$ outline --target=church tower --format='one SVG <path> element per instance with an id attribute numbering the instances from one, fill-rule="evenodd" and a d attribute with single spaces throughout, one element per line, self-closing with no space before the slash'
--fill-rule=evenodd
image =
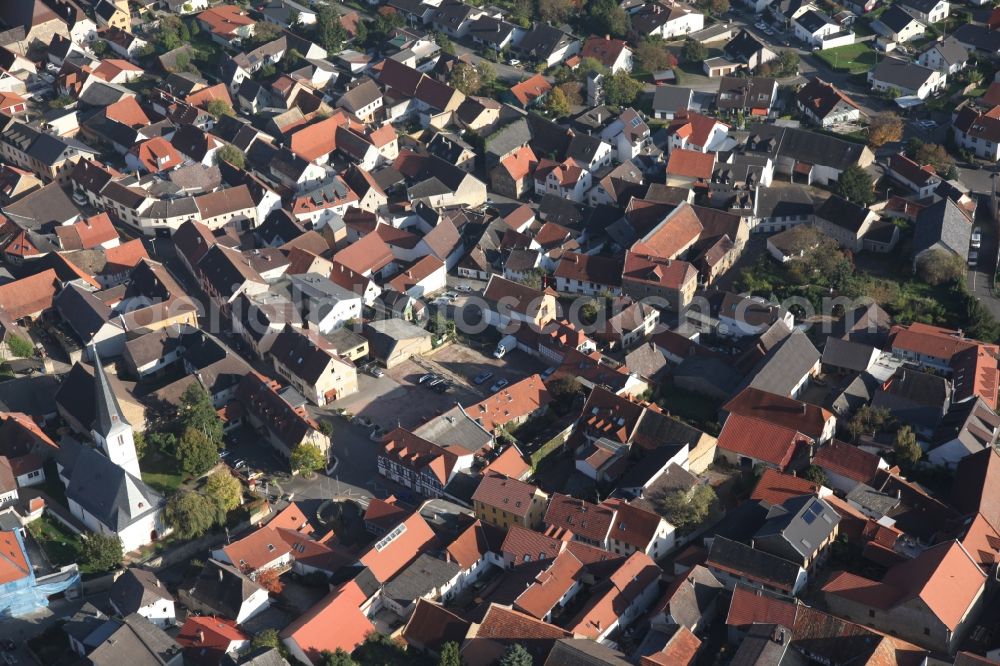
<path id="1" fill-rule="evenodd" d="M 95 419 L 91 432 L 93 439 L 111 461 L 139 479 L 140 471 L 134 442 L 133 429 L 124 416 L 106 375 L 95 347 L 91 346 L 91 355 L 95 366 L 96 409 Z"/>

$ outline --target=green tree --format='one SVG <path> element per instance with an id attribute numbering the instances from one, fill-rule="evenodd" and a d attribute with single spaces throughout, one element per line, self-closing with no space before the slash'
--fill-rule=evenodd
<path id="1" fill-rule="evenodd" d="M 182 539 L 191 539 L 199 537 L 221 521 L 216 505 L 207 497 L 191 491 L 180 491 L 169 498 L 165 510 L 165 517 L 166 521 Z"/>
<path id="2" fill-rule="evenodd" d="M 252 40 L 252 44 L 261 45 L 271 42 L 281 37 L 282 31 L 279 25 L 266 21 L 258 21 L 254 26 L 254 32 Z"/>
<path id="3" fill-rule="evenodd" d="M 666 47 L 662 40 L 646 38 L 642 40 L 636 48 L 635 59 L 639 69 L 646 72 L 656 72 L 677 66 L 677 59 Z"/>
<path id="4" fill-rule="evenodd" d="M 872 177 L 866 170 L 856 164 L 852 164 L 841 173 L 835 188 L 836 193 L 848 200 L 861 205 L 870 205 L 875 199 Z"/>
<path id="5" fill-rule="evenodd" d="M 439 46 L 442 53 L 454 56 L 456 53 L 454 44 L 446 34 L 439 32 L 434 34 L 435 41 Z"/>
<path id="6" fill-rule="evenodd" d="M 899 115 L 890 111 L 885 111 L 872 116 L 869 123 L 868 134 L 868 141 L 870 145 L 877 148 L 889 143 L 900 141 L 902 139 L 904 129 L 902 120 Z"/>
<path id="7" fill-rule="evenodd" d="M 10 334 L 7 339 L 7 346 L 10 354 L 16 358 L 29 358 L 33 356 L 35 351 L 34 347 L 30 341 L 16 334 Z"/>
<path id="8" fill-rule="evenodd" d="M 401 666 L 411 663 L 412 658 L 407 655 L 405 650 L 400 643 L 389 636 L 376 632 L 371 632 L 366 637 L 364 642 L 357 648 L 353 654 L 354 659 L 362 666 Z"/>
<path id="9" fill-rule="evenodd" d="M 91 45 L 91 49 L 98 58 L 102 58 L 108 54 L 109 48 L 107 42 L 100 39 L 95 41 Z"/>
<path id="10" fill-rule="evenodd" d="M 730 8 L 730 4 L 729 0 L 710 0 L 709 4 L 709 8 L 712 14 L 716 16 L 720 16 L 728 12 Z"/>
<path id="11" fill-rule="evenodd" d="M 288 22 L 290 28 L 298 27 L 300 23 L 301 17 L 301 13 L 297 10 L 294 9 L 289 13 Z"/>
<path id="12" fill-rule="evenodd" d="M 215 157 L 216 164 L 223 162 L 228 163 L 240 169 L 244 169 L 246 165 L 244 153 L 231 144 L 225 144 L 216 152 Z"/>
<path id="13" fill-rule="evenodd" d="M 332 54 L 338 53 L 343 49 L 343 45 L 347 38 L 347 33 L 340 21 L 339 15 L 329 4 L 318 4 L 316 14 L 315 35 L 319 44 Z"/>
<path id="14" fill-rule="evenodd" d="M 689 494 L 680 490 L 658 493 L 654 493 L 651 499 L 658 512 L 662 514 L 676 529 L 681 535 L 692 531 L 705 521 L 711 512 L 717 500 L 717 496 L 713 488 L 706 484 L 700 484 Z"/>
<path id="15" fill-rule="evenodd" d="M 556 118 L 561 118 L 570 114 L 570 105 L 567 97 L 564 91 L 560 88 L 556 87 L 547 95 L 544 105 L 546 111 Z"/>
<path id="16" fill-rule="evenodd" d="M 282 646 L 278 631 L 272 628 L 268 628 L 261 631 L 254 635 L 251 641 L 251 649 L 266 648 L 271 648 L 280 649 Z"/>
<path id="17" fill-rule="evenodd" d="M 603 85 L 606 104 L 617 106 L 629 106 L 633 104 L 643 88 L 642 83 L 633 78 L 625 71 L 621 71 L 605 78 Z"/>
<path id="18" fill-rule="evenodd" d="M 369 30 L 368 29 L 368 23 L 366 20 L 359 18 L 355 29 L 356 33 L 354 37 L 354 41 L 359 44 L 363 44 L 367 43 Z"/>
<path id="19" fill-rule="evenodd" d="M 962 327 L 966 334 L 977 339 L 989 342 L 996 342 L 1000 336 L 1000 325 L 987 308 L 974 295 L 969 292 L 964 283 L 958 282 L 953 289 L 954 297 L 962 304 L 960 311 L 963 317 L 962 322 Z"/>
<path id="20" fill-rule="evenodd" d="M 959 256 L 951 252 L 938 248 L 934 248 L 918 255 L 916 266 L 916 272 L 919 278 L 933 286 L 960 281 L 965 278 L 966 270 L 965 261 Z"/>
<path id="21" fill-rule="evenodd" d="M 799 56 L 794 50 L 789 50 L 781 53 L 778 58 L 772 60 L 766 63 L 761 66 L 761 73 L 768 76 L 779 77 L 793 76 L 798 73 L 799 63 Z"/>
<path id="22" fill-rule="evenodd" d="M 810 465 L 803 474 L 803 478 L 811 482 L 821 486 L 827 485 L 828 480 L 824 470 L 816 465 Z"/>
<path id="23" fill-rule="evenodd" d="M 908 470 L 912 469 L 922 456 L 923 452 L 916 439 L 916 436 L 909 425 L 899 428 L 894 439 L 893 450 L 897 462 L 903 470 Z"/>
<path id="24" fill-rule="evenodd" d="M 538 0 L 538 5 L 539 15 L 542 20 L 548 23 L 558 25 L 564 23 L 575 12 L 575 7 L 571 0 Z"/>
<path id="25" fill-rule="evenodd" d="M 459 62 L 453 67 L 449 77 L 449 83 L 458 90 L 467 95 L 474 95 L 479 92 L 482 85 L 481 77 L 478 68 L 470 64 L 463 62 Z"/>
<path id="26" fill-rule="evenodd" d="M 681 56 L 684 61 L 690 63 L 695 63 L 702 62 L 708 57 L 708 51 L 704 44 L 692 38 L 688 37 L 684 41 L 681 52 Z"/>
<path id="27" fill-rule="evenodd" d="M 449 641 L 442 646 L 438 662 L 438 666 L 463 666 L 463 661 L 460 654 L 459 644 L 453 641 Z"/>
<path id="28" fill-rule="evenodd" d="M 242 498 L 242 483 L 227 470 L 222 470 L 208 475 L 204 490 L 206 496 L 215 503 L 221 513 L 225 514 L 239 506 Z"/>
<path id="29" fill-rule="evenodd" d="M 206 433 L 192 426 L 188 426 L 177 441 L 175 456 L 181 470 L 186 474 L 193 476 L 198 476 L 206 472 L 218 462 L 218 446 L 211 441 Z"/>
<path id="30" fill-rule="evenodd" d="M 326 459 L 320 448 L 314 444 L 303 444 L 298 446 L 292 451 L 291 458 L 291 465 L 294 470 L 307 473 L 311 473 L 323 469 L 326 463 Z"/>
<path id="31" fill-rule="evenodd" d="M 337 648 L 336 652 L 324 651 L 321 653 L 322 663 L 323 666 L 357 666 L 357 662 L 352 658 L 350 654 L 341 648 Z"/>
<path id="32" fill-rule="evenodd" d="M 475 66 L 478 72 L 481 85 L 481 88 L 488 88 L 494 85 L 497 77 L 495 68 L 488 62 L 482 61 Z"/>
<path id="33" fill-rule="evenodd" d="M 880 431 L 888 422 L 891 417 L 890 413 L 887 408 L 872 407 L 868 405 L 863 405 L 854 416 L 848 424 L 848 432 L 855 441 L 863 435 L 873 435 Z"/>
<path id="34" fill-rule="evenodd" d="M 230 104 L 221 99 L 212 99 L 207 103 L 206 108 L 207 112 L 214 116 L 215 118 L 219 118 L 225 115 L 228 116 L 236 116 L 235 112 Z"/>
<path id="35" fill-rule="evenodd" d="M 81 552 L 83 563 L 93 570 L 102 572 L 109 571 L 121 564 L 123 557 L 123 547 L 121 539 L 116 535 L 110 535 L 95 533 L 89 533 L 83 542 Z"/>
<path id="36" fill-rule="evenodd" d="M 177 438 L 174 433 L 167 431 L 146 432 L 144 435 L 146 451 L 150 453 L 158 453 L 167 456 L 174 456 L 177 444 Z"/>
<path id="37" fill-rule="evenodd" d="M 533 666 L 533 659 L 528 651 L 520 643 L 514 643 L 509 646 L 498 662 L 498 666 Z"/>
<path id="38" fill-rule="evenodd" d="M 590 27 L 590 33 L 600 35 L 608 35 L 618 38 L 626 37 L 630 29 L 630 23 L 628 15 L 615 0 L 590 0 L 587 9 L 587 22 Z"/>
<path id="39" fill-rule="evenodd" d="M 947 151 L 942 145 L 934 143 L 925 143 L 918 139 L 911 139 L 907 145 L 907 154 L 916 162 L 921 165 L 929 165 L 933 167 L 938 174 L 946 174 L 954 165 L 954 161 Z"/>
<path id="40" fill-rule="evenodd" d="M 578 75 L 578 79 L 582 81 L 587 79 L 592 72 L 607 76 L 608 70 L 599 60 L 589 56 L 583 58 L 575 71 Z"/>
<path id="41" fill-rule="evenodd" d="M 200 383 L 194 382 L 184 390 L 181 396 L 181 406 L 179 411 L 180 431 L 190 427 L 203 432 L 217 448 L 221 447 L 223 436 L 223 426 L 210 395 Z"/>

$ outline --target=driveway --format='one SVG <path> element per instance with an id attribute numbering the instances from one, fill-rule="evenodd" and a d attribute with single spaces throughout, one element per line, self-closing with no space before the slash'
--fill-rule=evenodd
<path id="1" fill-rule="evenodd" d="M 998 321 L 1000 321 L 1000 300 L 996 296 L 993 289 L 993 278 L 997 269 L 998 245 L 998 237 L 996 224 L 990 219 L 988 197 L 981 197 L 980 204 L 977 208 L 976 225 L 981 231 L 981 245 L 978 251 L 978 265 L 968 271 L 968 285 L 970 290 Z"/>

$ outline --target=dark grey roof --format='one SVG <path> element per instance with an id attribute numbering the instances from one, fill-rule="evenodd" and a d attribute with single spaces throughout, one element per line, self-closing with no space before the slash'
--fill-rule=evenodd
<path id="1" fill-rule="evenodd" d="M 705 620 L 710 620 L 709 615 L 724 586 L 711 571 L 700 565 L 696 565 L 684 574 L 684 580 L 669 598 L 667 605 L 664 611 L 674 623 L 688 627 L 692 627 L 703 624 Z"/>
<path id="2" fill-rule="evenodd" d="M 134 613 L 147 606 L 162 600 L 173 601 L 173 597 L 159 580 L 153 572 L 134 567 L 130 567 L 115 581 L 110 590 L 110 599 L 119 613 L 126 615 Z"/>
<path id="3" fill-rule="evenodd" d="M 336 105 L 342 107 L 353 113 L 371 104 L 382 97 L 382 91 L 373 79 L 368 78 L 353 87 L 338 98 Z"/>
<path id="4" fill-rule="evenodd" d="M 933 10 L 940 1 L 941 0 L 901 0 L 899 4 L 902 6 L 909 7 L 921 13 L 928 14 Z"/>
<path id="5" fill-rule="evenodd" d="M 774 624 L 754 623 L 750 628 L 737 649 L 730 663 L 736 666 L 770 666 L 788 663 L 783 657 L 789 649 L 789 644 L 792 639 L 792 633 L 789 628 Z M 780 636 L 780 642 L 776 638 Z"/>
<path id="6" fill-rule="evenodd" d="M 822 364 L 860 372 L 867 371 L 875 350 L 873 346 L 838 338 L 830 336 L 824 346 L 822 360 Z"/>
<path id="7" fill-rule="evenodd" d="M 763 219 L 784 218 L 813 215 L 815 208 L 813 200 L 802 187 L 777 187 L 761 187 L 756 190 L 755 209 L 756 216 Z"/>
<path id="8" fill-rule="evenodd" d="M 586 165 L 591 163 L 595 158 L 600 147 L 604 143 L 600 138 L 585 134 L 577 134 L 571 140 L 567 148 L 566 157 L 574 159 Z"/>
<path id="9" fill-rule="evenodd" d="M 840 515 L 828 504 L 823 500 L 809 495 L 789 499 L 780 505 L 773 506 L 769 512 L 767 520 L 754 537 L 754 546 L 768 551 L 774 541 L 783 541 L 782 548 L 790 548 L 806 559 L 811 557 L 829 537 L 840 521 Z"/>
<path id="10" fill-rule="evenodd" d="M 823 13 L 813 10 L 808 10 L 794 20 L 803 28 L 810 33 L 815 33 L 829 23 L 833 23 Z"/>
<path id="11" fill-rule="evenodd" d="M 930 206 L 921 210 L 916 217 L 913 245 L 914 255 L 918 254 L 932 247 L 938 247 L 949 250 L 963 259 L 967 260 L 972 228 L 972 223 L 961 208 L 949 198 L 945 198 Z"/>
<path id="12" fill-rule="evenodd" d="M 132 666 L 151 666 L 175 662 L 181 651 L 180 645 L 166 633 L 147 619 L 137 614 L 132 614 L 122 619 L 112 619 L 108 620 L 114 627 L 105 640 L 86 656 L 92 666 L 118 666 L 125 664 Z"/>
<path id="13" fill-rule="evenodd" d="M 716 357 L 700 356 L 691 356 L 684 359 L 673 371 L 673 377 L 689 377 L 706 382 L 721 393 L 735 393 L 740 384 L 741 376 L 733 367 L 731 363 Z"/>
<path id="14" fill-rule="evenodd" d="M 950 65 L 955 64 L 962 63 L 968 60 L 969 56 L 968 50 L 956 39 L 950 37 L 941 42 L 936 42 L 931 44 L 924 52 L 925 53 L 936 49 L 946 63 Z"/>
<path id="15" fill-rule="evenodd" d="M 309 384 L 316 384 L 327 371 L 333 359 L 333 354 L 320 346 L 304 332 L 291 326 L 286 326 L 273 342 L 269 352 L 272 358 L 283 365 L 290 371 Z"/>
<path id="16" fill-rule="evenodd" d="M 221 661 L 221 666 L 289 666 L 289 662 L 283 657 L 277 648 L 261 647 L 242 654 L 234 655 L 227 654 Z"/>
<path id="17" fill-rule="evenodd" d="M 462 447 L 473 453 L 491 444 L 493 438 L 483 427 L 463 410 L 460 406 L 456 406 L 413 430 L 414 434 L 426 440 L 442 446 Z"/>
<path id="18" fill-rule="evenodd" d="M 1000 425 L 1000 417 L 978 396 L 972 399 L 952 405 L 933 436 L 933 445 L 939 445 L 957 439 L 964 445 L 969 453 L 975 453 L 995 446 Z"/>
<path id="19" fill-rule="evenodd" d="M 901 31 L 908 25 L 916 19 L 906 12 L 900 7 L 896 5 L 892 5 L 886 11 L 881 14 L 877 20 L 887 27 L 893 32 L 897 33 Z"/>
<path id="20" fill-rule="evenodd" d="M 431 593 L 447 584 L 461 572 L 461 568 L 457 563 L 438 559 L 422 552 L 416 560 L 404 569 L 384 586 L 382 592 L 387 597 L 400 603 L 405 606 L 417 599 Z"/>
<path id="21" fill-rule="evenodd" d="M 158 510 L 164 498 L 148 487 L 145 483 L 88 446 L 77 444 L 80 449 L 71 468 L 68 472 L 69 484 L 65 494 L 113 532 L 119 532 L 141 519 Z M 65 439 L 60 448 L 68 446 Z"/>
<path id="22" fill-rule="evenodd" d="M 97 81 L 87 86 L 79 96 L 79 101 L 84 104 L 96 107 L 105 107 L 119 101 L 125 97 L 134 97 L 135 95 L 125 87 L 103 81 Z"/>
<path id="23" fill-rule="evenodd" d="M 852 164 L 857 164 L 865 149 L 863 144 L 839 139 L 835 137 L 798 128 L 789 128 L 772 125 L 754 124 L 749 129 L 748 148 L 755 152 L 767 152 L 773 156 L 789 158 L 810 164 L 828 166 L 842 171 Z"/>
<path id="24" fill-rule="evenodd" d="M 856 235 L 861 228 L 871 212 L 868 208 L 854 203 L 835 195 L 831 195 L 816 211 L 816 217 L 827 221 Z"/>
<path id="25" fill-rule="evenodd" d="M 880 386 L 879 382 L 869 374 L 865 373 L 854 377 L 833 391 L 828 397 L 825 406 L 836 414 L 840 419 L 852 414 L 863 406 L 868 404 Z"/>
<path id="26" fill-rule="evenodd" d="M 193 582 L 187 584 L 183 589 L 183 593 L 211 612 L 232 619 L 237 618 L 243 604 L 255 593 L 263 589 L 262 587 L 232 566 L 209 559 Z"/>
<path id="27" fill-rule="evenodd" d="M 846 499 L 850 502 L 856 503 L 864 509 L 880 516 L 887 515 L 891 511 L 901 504 L 901 500 L 893 495 L 883 493 L 868 485 L 863 483 L 858 485 L 846 494 Z"/>
<path id="28" fill-rule="evenodd" d="M 891 57 L 885 57 L 870 74 L 876 80 L 906 90 L 917 90 L 933 75 L 934 71 L 918 64 Z"/>
<path id="29" fill-rule="evenodd" d="M 820 358 L 820 354 L 804 332 L 796 329 L 780 343 L 771 349 L 751 372 L 748 380 L 743 384 L 779 395 L 788 396 L 793 388 L 809 371 Z"/>
<path id="30" fill-rule="evenodd" d="M 3 207 L 4 214 L 14 220 L 21 228 L 48 234 L 54 233 L 54 227 L 74 220 L 81 213 L 67 192 L 54 182 L 29 193 L 16 201 Z"/>
<path id="31" fill-rule="evenodd" d="M 572 37 L 556 27 L 542 23 L 537 23 L 515 45 L 515 50 L 539 59 L 545 59 L 555 51 L 564 42 L 570 41 Z"/>
<path id="32" fill-rule="evenodd" d="M 719 564 L 729 570 L 740 572 L 743 576 L 755 580 L 779 584 L 789 590 L 794 588 L 799 572 L 800 567 L 792 562 L 721 536 L 715 536 L 707 559 L 708 565 Z"/>
<path id="33" fill-rule="evenodd" d="M 499 158 L 508 154 L 520 147 L 528 144 L 531 139 L 531 133 L 526 119 L 522 118 L 503 127 L 486 138 L 485 147 L 486 152 Z"/>
<path id="34" fill-rule="evenodd" d="M 951 400 L 952 389 L 949 381 L 941 377 L 901 367 L 885 386 L 874 395 L 871 406 L 888 409 L 894 418 L 902 423 L 918 428 L 932 430 L 939 425 Z"/>
<path id="35" fill-rule="evenodd" d="M 569 638 L 556 641 L 543 666 L 632 666 L 630 662 L 623 653 L 590 639 L 576 638 Z"/>
<path id="36" fill-rule="evenodd" d="M 964 45 L 988 54 L 996 54 L 1000 53 L 1000 31 L 990 30 L 986 25 L 966 23 L 960 26 L 953 32 L 951 36 Z"/>
<path id="37" fill-rule="evenodd" d="M 53 304 L 63 319 L 74 331 L 82 344 L 88 344 L 96 333 L 107 324 L 112 315 L 112 309 L 90 292 L 75 284 L 69 283 L 54 297 Z"/>
<path id="38" fill-rule="evenodd" d="M 751 58 L 758 53 L 766 48 L 764 44 L 746 29 L 742 29 L 728 42 L 724 48 L 725 54 L 731 59 L 746 63 Z"/>

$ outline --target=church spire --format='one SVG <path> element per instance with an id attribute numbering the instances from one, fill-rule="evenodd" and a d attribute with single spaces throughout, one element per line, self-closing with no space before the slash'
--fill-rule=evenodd
<path id="1" fill-rule="evenodd" d="M 95 430 L 105 438 L 114 430 L 121 427 L 130 425 L 124 416 L 104 370 L 95 345 L 91 345 L 90 350 L 95 369 L 96 401 Z"/>

